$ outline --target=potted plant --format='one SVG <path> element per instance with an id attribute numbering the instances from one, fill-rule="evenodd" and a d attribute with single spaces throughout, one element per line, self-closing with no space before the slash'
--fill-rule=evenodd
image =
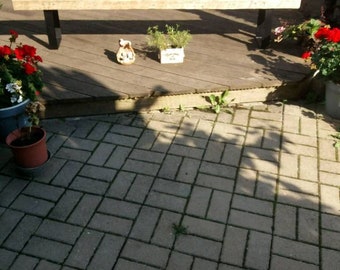
<path id="1" fill-rule="evenodd" d="M 333 117 L 340 119 L 340 29 L 336 27 L 333 28 L 325 24 L 318 20 L 311 20 L 309 24 L 309 28 L 306 28 L 306 23 L 294 26 L 279 28 L 276 29 L 276 33 L 279 38 L 279 41 L 290 38 L 295 38 L 303 34 L 309 37 L 310 45 L 305 48 L 305 52 L 303 52 L 302 57 L 306 61 L 310 61 L 310 67 L 313 73 L 313 77 L 319 77 L 325 82 L 326 90 L 325 94 L 326 113 Z"/>
<path id="2" fill-rule="evenodd" d="M 165 31 L 160 30 L 158 26 L 149 27 L 147 30 L 147 38 L 148 46 L 153 50 L 157 51 L 159 55 L 160 62 L 163 64 L 168 63 L 183 63 L 185 55 L 184 52 L 184 47 L 191 41 L 192 37 L 189 30 L 180 30 L 178 24 L 175 26 L 165 25 Z"/>
<path id="3" fill-rule="evenodd" d="M 30 102 L 26 107 L 25 113 L 27 114 L 30 125 L 26 127 L 19 128 L 9 133 L 6 139 L 6 143 L 12 151 L 15 163 L 21 168 L 26 168 L 31 169 L 38 168 L 45 163 L 48 159 L 48 152 L 46 142 L 46 131 L 39 126 L 39 114 L 45 110 L 45 107 L 38 101 Z"/>
<path id="4" fill-rule="evenodd" d="M 9 45 L 0 46 L 0 140 L 4 141 L 7 135 L 14 129 L 28 125 L 28 118 L 25 114 L 25 108 L 30 101 L 36 101 L 43 87 L 42 78 L 42 74 L 38 67 L 38 63 L 42 61 L 41 57 L 36 54 L 36 48 L 23 44 L 16 44 L 16 40 L 18 37 L 18 33 L 13 30 L 10 31 Z M 15 45 L 15 48 L 11 48 Z"/>

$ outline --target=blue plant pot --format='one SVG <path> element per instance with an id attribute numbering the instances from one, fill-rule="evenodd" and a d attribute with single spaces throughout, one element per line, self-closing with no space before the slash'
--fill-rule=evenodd
<path id="1" fill-rule="evenodd" d="M 29 100 L 28 99 L 19 104 L 9 107 L 0 109 L 0 142 L 4 142 L 8 134 L 14 130 L 28 125 L 29 124 L 28 120 L 28 116 L 25 114 L 25 110 L 26 106 L 29 102 Z"/>

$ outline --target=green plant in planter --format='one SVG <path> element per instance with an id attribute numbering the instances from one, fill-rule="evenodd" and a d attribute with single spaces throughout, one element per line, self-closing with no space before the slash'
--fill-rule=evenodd
<path id="1" fill-rule="evenodd" d="M 147 42 L 149 47 L 154 50 L 164 50 L 168 48 L 183 48 L 191 41 L 192 37 L 189 30 L 180 30 L 178 23 L 176 26 L 165 25 L 165 31 L 160 30 L 158 25 L 147 28 Z"/>

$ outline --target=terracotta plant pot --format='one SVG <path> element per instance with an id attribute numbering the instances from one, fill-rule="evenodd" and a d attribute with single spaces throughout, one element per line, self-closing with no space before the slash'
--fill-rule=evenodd
<path id="1" fill-rule="evenodd" d="M 17 129 L 12 132 L 7 136 L 6 140 L 6 144 L 11 148 L 14 158 L 15 163 L 19 166 L 25 168 L 35 168 L 40 166 L 45 163 L 48 159 L 48 154 L 46 142 L 46 131 L 39 127 L 33 127 L 29 137 L 27 134 L 29 128 L 25 128 Z"/>

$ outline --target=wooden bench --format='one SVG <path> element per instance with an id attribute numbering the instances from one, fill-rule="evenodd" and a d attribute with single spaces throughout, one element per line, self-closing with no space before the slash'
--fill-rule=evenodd
<path id="1" fill-rule="evenodd" d="M 259 9 L 257 22 L 256 37 L 257 42 L 260 48 L 264 48 L 269 44 L 271 33 L 272 9 L 298 9 L 301 4 L 301 0 L 171 0 L 167 1 L 163 0 L 12 0 L 13 10 L 43 10 L 46 24 L 49 43 L 51 49 L 58 49 L 62 38 L 58 10 L 109 10 L 148 9 L 163 9 L 196 10 L 208 9 L 225 10 L 231 9 L 235 10 L 240 9 Z"/>

